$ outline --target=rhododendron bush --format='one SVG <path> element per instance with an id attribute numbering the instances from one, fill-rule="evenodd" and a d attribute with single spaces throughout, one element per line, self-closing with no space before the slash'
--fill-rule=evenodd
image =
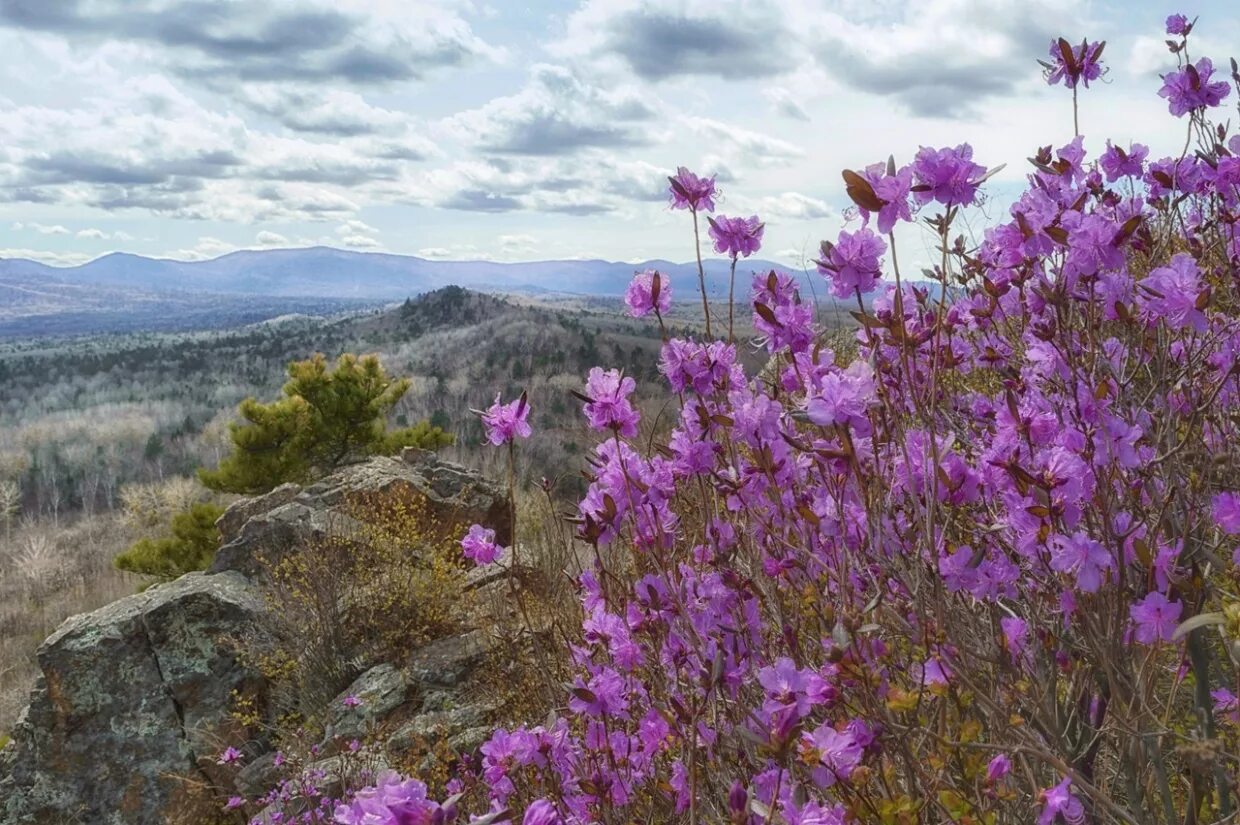
<path id="1" fill-rule="evenodd" d="M 1027 186 L 1003 220 L 970 243 L 961 217 L 982 200 L 990 171 L 967 145 L 921 149 L 905 166 L 889 160 L 843 175 L 856 220 L 822 249 L 817 268 L 833 295 L 856 306 L 856 354 L 831 351 L 793 277 L 778 271 L 736 276 L 760 339 L 744 340 L 718 310 L 709 336 L 665 340 L 660 366 L 680 416 L 669 432 L 642 428 L 632 380 L 600 366 L 583 386 L 584 416 L 599 436 L 574 528 L 595 562 L 579 579 L 583 618 L 562 707 L 542 726 L 496 731 L 440 803 L 415 779 L 389 775 L 336 810 L 337 822 L 690 823 L 1199 823 L 1236 821 L 1240 792 L 1237 680 L 1240 636 L 1240 140 L 1215 122 L 1239 79 L 1189 55 L 1193 23 L 1178 15 L 1168 20 L 1169 44 L 1179 64 L 1158 90 L 1186 136 L 1179 155 L 1155 159 L 1144 146 L 1076 140 L 1035 153 Z M 761 219 L 715 215 L 715 180 L 681 169 L 671 180 L 671 206 L 704 221 L 715 250 L 737 262 L 760 248 Z M 1103 75 L 1103 43 L 1052 43 L 1046 78 L 1078 92 Z M 626 298 L 631 312 L 663 325 L 674 285 L 654 271 L 638 274 Z M 541 401 L 522 398 L 485 414 L 491 441 L 519 457 L 527 410 Z M 896 235 L 929 231 L 937 241 L 933 271 L 911 280 L 894 256 Z M 488 564 L 502 552 L 479 527 L 463 543 L 472 560 Z M 739 350 L 764 346 L 770 361 L 757 376 L 741 369 Z M 675 283 L 681 300 L 705 284 Z"/>

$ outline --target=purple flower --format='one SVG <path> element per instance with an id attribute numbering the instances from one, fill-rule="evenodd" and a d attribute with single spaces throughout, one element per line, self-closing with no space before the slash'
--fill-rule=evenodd
<path id="1" fill-rule="evenodd" d="M 230 765 L 240 760 L 242 756 L 241 752 L 232 746 L 228 746 L 217 758 L 217 764 L 224 765 Z"/>
<path id="2" fill-rule="evenodd" d="M 842 230 L 835 245 L 825 241 L 821 245 L 822 259 L 816 261 L 818 271 L 830 282 L 833 296 L 840 298 L 849 298 L 858 293 L 867 294 L 873 291 L 881 277 L 881 258 L 888 246 L 880 237 L 864 227 L 853 234 Z"/>
<path id="3" fill-rule="evenodd" d="M 1174 255 L 1167 266 L 1155 269 L 1139 283 L 1143 290 L 1138 299 L 1150 321 L 1162 320 L 1173 329 L 1193 328 L 1200 332 L 1206 329 L 1206 318 L 1198 304 L 1203 291 L 1200 271 L 1193 257 L 1185 252 Z"/>
<path id="4" fill-rule="evenodd" d="M 876 384 L 873 372 L 868 363 L 859 360 L 853 362 L 846 370 L 830 372 L 819 380 L 816 393 L 809 398 L 806 407 L 807 416 L 811 422 L 824 426 L 836 424 L 850 424 L 855 427 L 864 428 L 867 423 L 865 417 L 867 410 L 876 398 Z"/>
<path id="5" fill-rule="evenodd" d="M 986 777 L 987 782 L 992 784 L 999 781 L 1010 773 L 1012 765 L 1009 758 L 1004 754 L 999 754 L 992 759 L 988 765 Z"/>
<path id="6" fill-rule="evenodd" d="M 627 397 L 636 390 L 636 382 L 630 377 L 623 377 L 617 369 L 606 371 L 594 366 L 589 372 L 586 385 L 586 395 L 588 399 L 584 405 L 583 410 L 591 427 L 596 430 L 612 430 L 627 438 L 635 437 L 640 416 Z"/>
<path id="7" fill-rule="evenodd" d="M 1225 688 L 1219 688 L 1210 692 L 1214 703 L 1214 712 L 1234 723 L 1240 723 L 1240 702 L 1233 693 Z"/>
<path id="8" fill-rule="evenodd" d="M 1229 535 L 1240 535 L 1240 493 L 1232 492 L 1224 492 L 1214 496 L 1212 504 L 1212 513 L 1217 526 Z"/>
<path id="9" fill-rule="evenodd" d="M 1135 626 L 1135 637 L 1138 642 L 1149 645 L 1161 641 L 1170 641 L 1179 620 L 1183 607 L 1181 603 L 1170 601 L 1161 592 L 1150 592 L 1142 601 L 1130 606 L 1130 616 Z"/>
<path id="10" fill-rule="evenodd" d="M 428 825 L 439 806 L 427 798 L 427 789 L 425 784 L 415 779 L 403 779 L 394 771 L 386 771 L 379 776 L 374 790 L 380 803 L 393 815 L 392 821 L 401 825 Z"/>
<path id="11" fill-rule="evenodd" d="M 1027 658 L 1028 632 L 1028 625 L 1026 621 L 1017 617 L 1005 617 L 1000 620 L 1001 629 L 1004 637 L 1005 648 L 1014 661 L 1021 662 Z"/>
<path id="12" fill-rule="evenodd" d="M 519 398 L 506 404 L 501 404 L 498 392 L 493 405 L 481 414 L 489 442 L 496 446 L 513 442 L 517 437 L 528 438 L 532 433 L 528 420 L 530 408 L 525 393 Z"/>
<path id="13" fill-rule="evenodd" d="M 740 369 L 736 362 L 736 347 L 723 341 L 717 341 L 705 344 L 679 339 L 670 339 L 662 348 L 659 369 L 668 379 L 673 391 L 680 392 L 689 387 L 701 395 L 728 390 L 735 381 Z"/>
<path id="14" fill-rule="evenodd" d="M 625 300 L 629 313 L 632 317 L 643 317 L 653 311 L 661 315 L 667 313 L 671 307 L 672 291 L 668 276 L 652 269 L 635 274 L 626 291 Z"/>
<path id="15" fill-rule="evenodd" d="M 1176 36 L 1187 36 L 1190 32 L 1192 28 L 1192 24 L 1184 14 L 1172 14 L 1166 18 L 1166 34 Z"/>
<path id="16" fill-rule="evenodd" d="M 1061 82 L 1068 88 L 1074 88 L 1081 82 L 1087 89 L 1091 80 L 1096 80 L 1103 72 L 1100 58 L 1106 42 L 1089 43 L 1085 40 L 1080 46 L 1072 47 L 1063 37 L 1051 42 L 1049 50 L 1051 62 L 1042 64 L 1046 67 L 1046 80 L 1049 85 L 1055 85 Z"/>
<path id="17" fill-rule="evenodd" d="M 822 767 L 815 770 L 814 775 L 815 782 L 823 787 L 828 787 L 840 780 L 847 780 L 859 765 L 864 754 L 863 747 L 859 744 L 851 731 L 840 732 L 830 725 L 822 725 L 811 733 L 803 734 L 803 746 L 809 751 L 808 758 L 821 763 Z"/>
<path id="18" fill-rule="evenodd" d="M 715 177 L 699 177 L 684 167 L 678 167 L 676 175 L 668 178 L 671 209 L 689 209 L 695 212 L 699 210 L 713 212 L 715 207 L 714 198 L 716 194 Z"/>
<path id="19" fill-rule="evenodd" d="M 898 220 L 911 221 L 911 214 L 908 200 L 912 183 L 912 169 L 908 166 L 902 167 L 893 174 L 887 174 L 887 164 L 877 163 L 866 167 L 863 176 L 870 185 L 875 195 L 882 204 L 878 211 L 877 227 L 880 234 L 888 234 Z M 867 225 L 873 212 L 858 203 L 858 210 Z"/>
<path id="20" fill-rule="evenodd" d="M 228 800 L 224 807 L 225 810 L 233 810 L 242 807 L 245 803 L 245 798 L 238 796 L 231 796 Z"/>
<path id="21" fill-rule="evenodd" d="M 709 233 L 714 240 L 715 251 L 735 258 L 739 256 L 748 257 L 760 249 L 764 226 L 756 215 L 746 218 L 721 216 L 709 219 L 710 226 Z"/>
<path id="22" fill-rule="evenodd" d="M 527 808 L 522 821 L 522 825 L 562 825 L 563 821 L 555 807 L 552 803 L 544 799 L 537 799 Z"/>
<path id="23" fill-rule="evenodd" d="M 1230 94 L 1230 87 L 1226 81 L 1211 82 L 1214 69 L 1211 59 L 1202 57 L 1195 65 L 1189 64 L 1162 77 L 1165 85 L 1158 91 L 1159 96 L 1168 100 L 1170 114 L 1180 117 L 1194 110 L 1216 106 Z"/>
<path id="24" fill-rule="evenodd" d="M 755 329 L 765 338 L 768 349 L 773 352 L 785 348 L 795 353 L 806 350 L 813 343 L 814 333 L 812 326 L 813 314 L 811 307 L 801 301 L 794 279 L 788 274 L 772 270 L 766 274 L 754 273 L 752 285 L 751 302 L 754 306 L 753 321 Z"/>
<path id="25" fill-rule="evenodd" d="M 758 681 L 764 689 L 766 697 L 764 709 L 769 713 L 784 709 L 788 709 L 797 720 L 809 714 L 813 707 L 826 702 L 830 691 L 829 686 L 812 670 L 798 668 L 790 658 L 782 657 L 772 666 L 765 667 L 758 672 Z"/>
<path id="26" fill-rule="evenodd" d="M 1101 544 L 1080 532 L 1070 537 L 1060 536 L 1055 538 L 1051 546 L 1051 568 L 1058 572 L 1074 574 L 1077 586 L 1086 593 L 1094 593 L 1100 588 L 1102 580 L 1102 572 L 1112 567 L 1113 563 L 1111 556 Z"/>
<path id="27" fill-rule="evenodd" d="M 740 821 L 745 821 L 742 817 L 748 812 L 748 794 L 744 785 L 739 780 L 734 782 L 729 791 L 728 798 L 728 804 L 729 812 L 736 818 L 742 818 Z"/>
<path id="28" fill-rule="evenodd" d="M 956 147 L 936 149 L 923 147 L 917 153 L 912 164 L 913 186 L 912 191 L 918 204 L 922 205 L 935 201 L 945 206 L 968 206 L 975 203 L 978 188 L 986 174 L 986 168 L 972 161 L 973 150 L 969 144 L 962 144 Z"/>
<path id="29" fill-rule="evenodd" d="M 342 701 L 343 706 L 350 709 L 358 707 L 362 704 L 362 700 L 358 697 L 354 695 L 347 695 Z"/>
<path id="30" fill-rule="evenodd" d="M 602 666 L 586 683 L 580 676 L 576 679 L 569 702 L 569 707 L 574 713 L 599 718 L 624 714 L 629 705 L 629 691 L 622 678 L 616 671 Z"/>
<path id="31" fill-rule="evenodd" d="M 493 563 L 501 552 L 501 548 L 496 542 L 496 535 L 493 529 L 485 528 L 478 524 L 473 524 L 460 542 L 464 556 L 472 560 L 479 566 Z"/>
<path id="32" fill-rule="evenodd" d="M 1115 146 L 1108 140 L 1106 149 L 1099 160 L 1108 182 L 1114 182 L 1121 177 L 1141 177 L 1144 171 L 1143 164 L 1149 153 L 1148 147 L 1138 143 L 1131 144 L 1127 151 Z"/>
<path id="33" fill-rule="evenodd" d="M 1065 777 L 1062 782 L 1052 788 L 1043 790 L 1040 795 L 1043 805 L 1043 809 L 1038 820 L 1038 825 L 1079 825 L 1085 821 L 1084 805 L 1070 792 L 1071 781 L 1070 777 Z"/>

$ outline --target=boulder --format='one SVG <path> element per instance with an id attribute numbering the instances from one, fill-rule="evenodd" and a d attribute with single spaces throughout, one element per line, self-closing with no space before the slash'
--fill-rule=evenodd
<path id="1" fill-rule="evenodd" d="M 324 742 L 325 746 L 333 741 L 361 738 L 380 724 L 387 721 L 411 700 L 413 691 L 404 673 L 392 664 L 385 663 L 372 668 L 361 675 L 342 693 L 334 701 L 329 709 Z M 346 706 L 345 699 L 349 697 L 357 699 L 360 703 L 354 707 Z M 329 748 L 325 747 L 324 752 L 329 752 Z"/>
<path id="2" fill-rule="evenodd" d="M 220 778 L 215 760 L 223 741 L 233 741 L 229 714 L 234 690 L 246 693 L 260 688 L 258 674 L 239 661 L 232 642 L 258 630 L 263 605 L 255 586 L 237 573 L 210 575 L 195 573 L 118 601 L 92 613 L 69 618 L 37 651 L 42 674 L 29 706 L 17 724 L 5 759 L 11 772 L 0 780 L 0 822 L 10 825 L 29 823 L 88 822 L 109 825 L 178 821 L 196 810 L 203 789 Z"/>
<path id="3" fill-rule="evenodd" d="M 359 525 L 349 516 L 354 498 L 417 499 L 441 525 L 481 523 L 494 528 L 501 543 L 511 543 L 511 521 L 504 490 L 479 474 L 420 450 L 406 450 L 401 457 L 384 457 L 343 468 L 311 486 L 284 485 L 263 496 L 238 501 L 218 520 L 223 543 L 209 572 L 191 574 L 66 621 L 37 652 L 41 676 L 7 746 L 0 750 L 0 825 L 196 823 L 218 820 L 221 799 L 239 790 L 251 797 L 281 774 L 264 744 L 243 732 L 233 718 L 235 691 L 254 701 L 250 708 L 261 715 L 271 712 L 271 685 L 238 655 L 236 641 L 258 641 L 260 648 L 273 642 L 263 590 L 265 562 L 321 536 L 357 536 Z M 373 666 L 348 690 L 364 699 L 360 713 L 342 714 L 339 699 L 329 711 L 332 742 L 370 730 L 394 731 L 432 707 L 421 707 L 427 691 L 443 691 L 448 705 L 464 705 L 473 672 L 488 651 L 488 640 L 476 632 L 430 642 L 405 662 Z M 490 712 L 489 705 L 426 721 L 416 732 L 433 729 L 455 735 L 480 725 Z M 216 758 L 227 745 L 245 750 L 244 764 L 221 767 Z"/>
<path id="4" fill-rule="evenodd" d="M 511 543 L 511 519 L 504 490 L 477 472 L 440 459 L 434 452 L 408 447 L 400 457 L 379 457 L 341 468 L 311 486 L 285 485 L 257 499 L 244 500 L 230 507 L 218 522 L 223 542 L 210 569 L 214 573 L 232 569 L 253 577 L 261 576 L 264 565 L 276 561 L 284 552 L 306 542 L 331 537 L 348 540 L 359 535 L 359 525 L 350 514 L 350 506 L 367 497 L 381 497 L 384 501 L 417 500 L 425 503 L 428 514 L 444 524 L 482 523 L 495 529 L 500 544 Z"/>

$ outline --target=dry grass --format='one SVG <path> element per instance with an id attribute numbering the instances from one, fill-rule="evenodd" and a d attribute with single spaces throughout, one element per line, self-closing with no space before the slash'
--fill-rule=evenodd
<path id="1" fill-rule="evenodd" d="M 17 523 L 8 531 L 0 529 L 0 736 L 8 731 L 25 704 L 38 673 L 35 651 L 45 638 L 67 617 L 94 609 L 136 591 L 141 578 L 115 570 L 111 559 L 137 537 L 117 516 L 104 515 L 57 527 L 45 521 Z"/>

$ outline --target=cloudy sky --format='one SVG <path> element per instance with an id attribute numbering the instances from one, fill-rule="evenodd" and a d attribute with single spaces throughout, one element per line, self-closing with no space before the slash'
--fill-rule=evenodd
<path id="1" fill-rule="evenodd" d="M 1195 52 L 1223 62 L 1240 44 L 1240 5 L 1231 0 L 1199 0 L 1174 6 L 1139 0 L 400 0 L 0 0 L 0 255 L 74 264 L 114 250 L 186 259 L 210 257 L 236 249 L 320 244 L 439 258 L 518 260 L 585 257 L 689 259 L 693 252 L 685 214 L 666 210 L 665 175 L 678 164 L 719 175 L 725 213 L 758 213 L 767 221 L 765 256 L 790 261 L 837 231 L 847 216 L 839 170 L 894 157 L 905 162 L 919 145 L 973 144 L 980 163 L 1008 166 L 994 181 L 991 211 L 1003 211 L 1037 146 L 1071 138 L 1071 96 L 1042 84 L 1037 63 L 1052 36 L 1105 38 L 1108 80 L 1082 93 L 1082 127 L 1096 151 L 1105 137 L 1152 142 L 1155 154 L 1179 151 L 1184 132 L 1155 94 L 1170 57 L 1162 43 L 1162 20 L 1173 10 L 1201 16 Z"/>

